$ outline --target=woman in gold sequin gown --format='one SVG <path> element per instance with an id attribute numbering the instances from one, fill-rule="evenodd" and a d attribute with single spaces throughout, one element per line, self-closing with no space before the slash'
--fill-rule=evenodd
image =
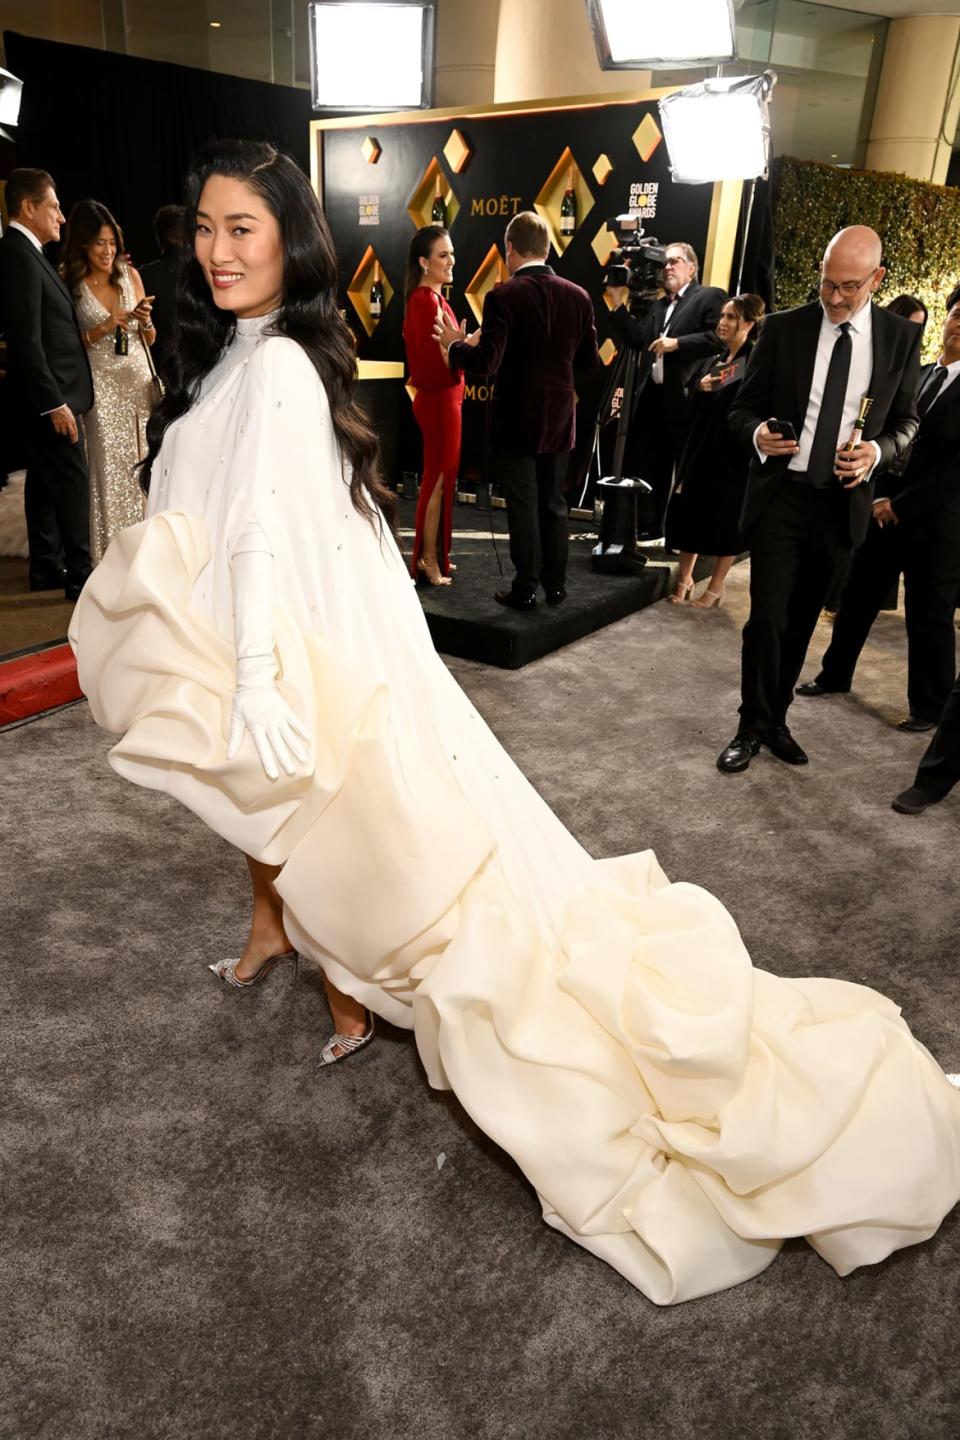
<path id="1" fill-rule="evenodd" d="M 136 467 L 146 452 L 145 429 L 155 395 L 146 347 L 157 336 L 150 319 L 150 303 L 137 270 L 123 262 L 123 237 L 118 225 L 106 207 L 87 199 L 74 206 L 67 228 L 61 270 L 74 298 L 79 324 L 89 351 L 96 403 L 84 420 L 90 479 L 91 508 L 90 517 L 91 557 L 97 564 L 114 534 L 142 520 L 145 505 Z M 117 330 L 126 336 L 125 354 L 117 353 Z"/>

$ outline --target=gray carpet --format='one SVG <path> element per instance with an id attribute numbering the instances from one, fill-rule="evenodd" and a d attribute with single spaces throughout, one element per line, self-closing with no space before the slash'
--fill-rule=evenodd
<path id="1" fill-rule="evenodd" d="M 203 963 L 236 951 L 245 930 L 245 870 L 237 856 L 176 805 L 120 782 L 104 764 L 108 743 L 80 705 L 4 734 L 3 1182 L 0 1197 L 0 1434 L 6 1437 L 402 1437 L 408 1440 L 633 1440 L 637 1437 L 949 1437 L 960 1429 L 956 1354 L 960 1217 L 950 1216 L 933 1242 L 842 1281 L 800 1241 L 791 1241 L 770 1270 L 748 1286 L 670 1310 L 658 1310 L 609 1269 L 544 1226 L 525 1180 L 446 1097 L 426 1089 L 409 1036 L 390 1030 L 362 1058 L 321 1076 L 313 1067 L 328 1022 L 317 975 L 277 971 L 261 991 L 237 996 L 218 987 Z M 709 615 L 660 604 L 519 672 L 452 666 L 507 746 L 578 837 L 598 856 L 654 846 L 668 874 L 705 884 L 731 908 L 757 963 L 783 975 L 827 973 L 876 985 L 901 1003 L 916 1033 L 950 1071 L 960 1071 L 960 968 L 955 896 L 959 794 L 915 820 L 893 814 L 888 800 L 909 782 L 925 742 L 890 728 L 903 709 L 903 621 L 881 616 L 853 697 L 796 702 L 792 719 L 813 763 L 796 771 L 762 755 L 744 777 L 719 776 L 713 759 L 735 730 L 738 641 L 747 571 L 732 576 L 725 609 Z"/>

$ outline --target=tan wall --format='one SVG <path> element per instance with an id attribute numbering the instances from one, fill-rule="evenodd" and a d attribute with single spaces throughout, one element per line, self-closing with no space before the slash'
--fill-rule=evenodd
<path id="1" fill-rule="evenodd" d="M 890 23 L 866 156 L 866 168 L 896 172 L 942 184 L 945 180 L 960 110 L 960 85 L 948 107 L 947 100 L 958 63 L 958 42 L 960 38 L 960 16 L 930 15 L 895 20 Z"/>
<path id="2" fill-rule="evenodd" d="M 437 22 L 436 84 L 435 104 L 438 108 L 468 106 L 491 103 L 494 98 L 494 84 L 500 0 L 439 0 Z"/>
<path id="3" fill-rule="evenodd" d="M 616 92 L 638 92 L 651 84 L 650 71 L 601 71 L 583 0 L 500 0 L 496 56 L 495 101 L 504 102 Z"/>

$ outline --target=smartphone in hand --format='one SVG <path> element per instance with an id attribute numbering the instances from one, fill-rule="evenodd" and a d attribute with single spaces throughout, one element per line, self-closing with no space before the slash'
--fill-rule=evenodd
<path id="1" fill-rule="evenodd" d="M 793 424 L 789 421 L 772 418 L 767 421 L 767 428 L 770 433 L 776 435 L 780 438 L 794 443 L 798 443 L 796 432 Z"/>

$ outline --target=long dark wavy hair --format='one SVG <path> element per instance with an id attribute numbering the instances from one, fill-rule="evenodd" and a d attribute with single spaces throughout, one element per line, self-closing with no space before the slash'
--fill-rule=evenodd
<path id="1" fill-rule="evenodd" d="M 72 294 L 76 294 L 81 283 L 91 270 L 86 251 L 105 225 L 113 230 L 116 246 L 116 254 L 109 278 L 112 285 L 119 286 L 124 264 L 123 258 L 125 250 L 122 231 L 107 207 L 92 199 L 84 199 L 74 204 L 67 222 L 60 262 L 60 273 Z"/>
<path id="2" fill-rule="evenodd" d="M 283 281 L 280 307 L 267 333 L 291 338 L 305 351 L 325 387 L 341 455 L 350 467 L 350 494 L 355 509 L 371 521 L 382 515 L 392 527 L 396 499 L 379 477 L 376 438 L 354 400 L 356 361 L 354 336 L 337 308 L 337 260 L 330 231 L 311 186 L 294 161 L 263 142 L 224 139 L 211 145 L 194 163 L 186 179 L 184 230 L 185 259 L 178 284 L 176 340 L 166 395 L 154 409 L 147 427 L 148 453 L 142 469 L 142 487 L 149 489 L 150 472 L 168 425 L 188 411 L 197 399 L 200 385 L 234 335 L 236 316 L 216 306 L 202 269 L 194 254 L 197 209 L 203 189 L 210 176 L 219 175 L 240 180 L 262 199 L 278 223 L 283 254 Z"/>
<path id="3" fill-rule="evenodd" d="M 910 320 L 914 314 L 918 312 L 922 314 L 921 328 L 925 327 L 928 317 L 928 309 L 924 302 L 910 294 L 900 294 L 883 307 L 892 313 Z"/>
<path id="4" fill-rule="evenodd" d="M 405 303 L 409 301 L 412 294 L 418 287 L 423 277 L 423 271 L 420 264 L 421 260 L 430 258 L 435 244 L 442 238 L 447 237 L 449 233 L 446 228 L 437 224 L 430 224 L 419 229 L 413 237 L 409 247 L 404 287 Z"/>

